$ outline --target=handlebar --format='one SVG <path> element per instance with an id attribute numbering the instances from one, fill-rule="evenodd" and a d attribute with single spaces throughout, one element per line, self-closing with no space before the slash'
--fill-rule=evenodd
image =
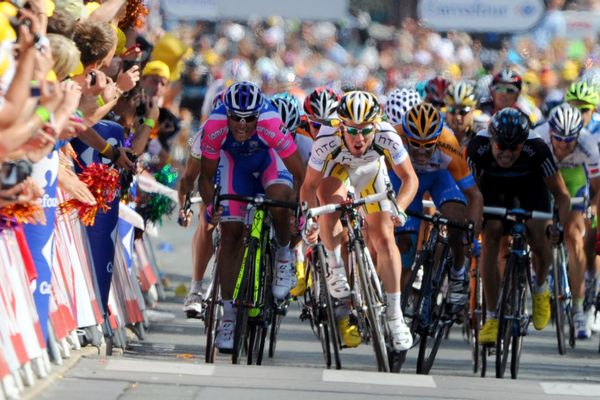
<path id="1" fill-rule="evenodd" d="M 527 211 L 520 208 L 516 208 L 510 209 L 502 207 L 492 207 L 484 206 L 483 209 L 484 214 L 498 216 L 504 219 L 515 221 L 523 221 L 531 219 L 543 219 L 548 220 L 553 218 L 553 213 L 549 212 L 539 211 L 536 210 L 532 211 Z"/>
<path id="2" fill-rule="evenodd" d="M 321 215 L 328 214 L 347 208 L 355 208 L 362 205 L 378 202 L 390 199 L 390 190 L 383 192 L 374 194 L 354 200 L 350 199 L 345 200 L 340 203 L 328 204 L 322 206 L 311 208 L 305 210 L 305 216 L 307 219 L 316 217 Z M 391 192 L 391 196 L 393 196 L 393 189 Z"/>
<path id="3" fill-rule="evenodd" d="M 277 207 L 286 208 L 294 210 L 298 208 L 298 203 L 293 203 L 270 199 L 266 197 L 261 195 L 255 196 L 249 196 L 233 194 L 220 194 L 217 192 L 215 192 L 215 199 L 214 203 L 217 207 L 222 200 L 230 200 L 258 205 L 258 206 L 263 205 L 271 207 Z"/>

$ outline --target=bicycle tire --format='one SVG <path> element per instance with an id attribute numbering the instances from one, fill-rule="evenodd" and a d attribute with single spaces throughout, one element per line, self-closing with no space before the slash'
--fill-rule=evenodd
<path id="1" fill-rule="evenodd" d="M 420 342 L 416 370 L 417 374 L 428 374 L 432 367 L 440 345 L 442 340 L 449 331 L 450 323 L 443 320 L 446 304 L 445 296 L 441 297 L 443 284 L 448 275 L 448 257 L 450 257 L 450 253 L 447 246 L 442 251 L 439 259 L 440 261 L 432 273 L 441 278 L 436 286 L 431 285 L 432 290 L 429 292 L 431 308 L 429 314 L 432 318 L 429 326 L 425 331 L 420 333 Z"/>
<path id="2" fill-rule="evenodd" d="M 306 275 L 312 281 L 312 285 L 308 286 L 304 293 L 304 299 L 303 314 L 306 314 L 313 332 L 320 343 L 326 367 L 328 370 L 331 366 L 331 352 L 329 338 L 329 333 L 327 330 L 327 315 L 325 309 L 318 300 L 320 293 L 320 283 L 319 274 L 314 263 L 315 257 L 312 252 L 306 257 Z"/>
<path id="3" fill-rule="evenodd" d="M 269 358 L 274 358 L 277 342 L 277 336 L 283 316 L 276 311 L 271 314 L 272 316 L 270 325 L 269 340 L 269 345 L 268 354 Z"/>
<path id="4" fill-rule="evenodd" d="M 482 326 L 482 314 L 484 313 L 482 287 L 480 280 L 479 264 L 475 261 L 472 265 L 473 270 L 471 277 L 471 285 L 469 319 L 469 326 L 468 328 L 470 333 L 469 340 L 472 352 L 472 368 L 474 375 L 479 372 L 480 351 L 479 332 Z"/>
<path id="5" fill-rule="evenodd" d="M 402 296 L 402 302 L 401 307 L 404 316 L 410 318 L 410 322 L 408 325 L 411 333 L 415 338 L 420 321 L 419 317 L 424 297 L 422 293 L 426 292 L 423 290 L 430 280 L 431 272 L 430 264 L 432 258 L 427 250 L 420 252 L 412 266 L 411 276 L 406 288 L 403 290 L 407 293 Z M 423 269 L 422 279 L 420 288 L 416 289 L 414 286 L 418 274 L 419 268 Z M 407 308 L 409 305 L 413 307 L 410 313 Z"/>
<path id="6" fill-rule="evenodd" d="M 264 255 L 261 261 L 261 279 L 263 290 L 262 309 L 259 316 L 259 325 L 258 329 L 259 333 L 256 351 L 257 355 L 256 361 L 256 365 L 261 365 L 262 363 L 266 341 L 266 337 L 269 332 L 269 326 L 272 321 L 272 316 L 277 313 L 275 307 L 274 298 L 272 294 L 272 273 L 274 266 L 272 254 L 273 254 L 271 243 L 268 236 L 269 229 L 263 232 L 262 240 L 263 246 L 262 253 Z M 277 332 L 276 331 L 274 339 L 275 341 Z M 273 352 L 274 355 L 274 347 Z"/>
<path id="7" fill-rule="evenodd" d="M 232 364 L 239 364 L 243 352 L 246 348 L 247 344 L 247 340 L 249 312 L 248 304 L 253 302 L 252 293 L 254 270 L 254 262 L 256 254 L 256 249 L 257 243 L 252 238 L 250 241 L 243 275 L 237 298 L 238 305 L 236 317 L 236 323 L 234 331 L 234 342 L 232 360 Z"/>
<path id="8" fill-rule="evenodd" d="M 341 347 L 341 338 L 337 326 L 334 308 L 334 302 L 328 290 L 326 282 L 326 275 L 327 263 L 324 248 L 322 244 L 315 246 L 316 252 L 316 260 L 317 272 L 319 276 L 320 292 L 320 297 L 319 301 L 325 310 L 326 318 L 326 325 L 327 339 L 330 344 L 329 348 L 334 351 L 330 355 L 331 359 L 328 368 L 335 364 L 335 369 L 341 369 L 342 367 L 340 355 Z"/>
<path id="9" fill-rule="evenodd" d="M 512 300 L 514 287 L 513 280 L 513 274 L 516 274 L 516 269 L 517 265 L 513 254 L 511 254 L 506 263 L 504 274 L 503 285 L 501 289 L 500 304 L 500 309 L 498 315 L 498 334 L 496 342 L 496 354 L 495 358 L 496 370 L 496 378 L 502 379 L 504 376 L 508 359 L 510 353 L 509 348 L 511 346 L 512 330 L 512 324 L 511 319 L 514 312 Z"/>
<path id="10" fill-rule="evenodd" d="M 565 321 L 565 316 L 563 302 L 564 297 L 562 287 L 562 279 L 560 271 L 562 267 L 561 265 L 562 261 L 561 252 L 556 246 L 553 250 L 553 264 L 550 270 L 550 275 L 552 279 L 552 296 L 551 300 L 552 310 L 552 317 L 556 330 L 558 353 L 561 355 L 566 355 Z"/>
<path id="11" fill-rule="evenodd" d="M 382 323 L 385 323 L 379 315 L 375 305 L 375 296 L 374 291 L 366 270 L 365 255 L 362 248 L 362 243 L 356 239 L 352 247 L 353 256 L 354 256 L 358 270 L 361 288 L 367 310 L 368 327 L 374 350 L 379 372 L 389 372 L 389 363 L 386 345 Z M 370 272 L 376 273 L 374 270 Z"/>
<path id="12" fill-rule="evenodd" d="M 216 348 L 214 342 L 216 336 L 216 332 L 219 321 L 218 320 L 218 307 L 220 302 L 218 298 L 220 287 L 218 277 L 218 270 L 215 270 L 210 297 L 208 304 L 206 323 L 206 336 L 205 359 L 206 363 L 215 363 Z"/>
<path id="13" fill-rule="evenodd" d="M 526 327 L 522 326 L 521 317 L 521 311 L 517 314 L 520 317 L 517 335 L 513 334 L 511 349 L 511 379 L 517 379 L 520 363 L 520 358 L 522 351 L 524 332 L 523 332 Z M 520 285 L 516 282 L 519 278 L 518 273 L 515 279 L 516 291 L 513 296 L 513 303 L 517 306 L 516 310 L 525 310 L 525 302 L 527 289 L 526 288 L 527 285 Z"/>

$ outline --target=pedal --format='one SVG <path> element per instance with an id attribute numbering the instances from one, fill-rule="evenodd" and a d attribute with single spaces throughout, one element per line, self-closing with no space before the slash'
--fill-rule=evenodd
<path id="1" fill-rule="evenodd" d="M 204 316 L 203 313 L 199 313 L 195 310 L 187 310 L 186 313 L 186 317 L 189 319 L 197 319 L 204 320 Z"/>

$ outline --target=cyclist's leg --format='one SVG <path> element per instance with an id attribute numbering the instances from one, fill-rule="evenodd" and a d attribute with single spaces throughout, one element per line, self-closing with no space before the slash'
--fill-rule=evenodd
<path id="1" fill-rule="evenodd" d="M 193 263 L 192 280 L 189 293 L 184 303 L 184 309 L 188 314 L 188 318 L 195 312 L 197 317 L 202 311 L 202 294 L 209 283 L 211 279 L 204 279 L 205 272 L 213 252 L 212 237 L 213 226 L 208 223 L 205 216 L 206 210 L 206 206 L 204 203 L 200 205 L 199 216 L 199 223 L 192 240 L 192 255 Z"/>
<path id="2" fill-rule="evenodd" d="M 496 306 L 499 294 L 501 283 L 501 278 L 498 266 L 498 258 L 504 232 L 504 228 L 502 222 L 498 220 L 486 220 L 482 232 L 481 265 L 481 276 L 483 285 L 486 307 L 486 321 L 479 334 L 479 339 L 482 344 L 490 344 L 496 342 L 498 327 L 498 323 Z"/>
<path id="3" fill-rule="evenodd" d="M 464 249 L 464 232 L 454 228 L 448 228 L 448 238 L 453 254 L 453 264 L 450 273 L 450 292 L 449 301 L 452 306 L 452 313 L 458 315 L 466 303 L 468 275 L 465 264 Z M 465 221 L 467 214 L 466 201 L 465 197 L 450 174 L 447 170 L 436 171 L 436 178 L 434 184 L 430 190 L 430 193 L 436 205 L 440 210 L 442 215 L 452 220 Z"/>
<path id="4" fill-rule="evenodd" d="M 342 255 L 343 229 L 339 217 L 339 213 L 333 213 L 320 216 L 318 221 L 320 230 L 320 238 L 324 246 L 327 253 L 329 271 L 327 277 L 327 283 L 331 295 L 338 299 L 347 298 L 350 294 L 350 288 L 348 284 L 346 272 Z M 335 164 L 328 168 L 323 179 L 318 188 L 317 195 L 320 204 L 338 203 L 346 199 L 347 192 L 346 184 L 349 180 L 349 174 L 345 167 L 339 164 Z"/>
<path id="5" fill-rule="evenodd" d="M 272 290 L 274 297 L 278 299 L 284 299 L 288 295 L 290 290 L 296 285 L 295 266 L 293 265 L 290 248 L 290 241 L 291 237 L 290 226 L 291 211 L 287 208 L 273 207 L 269 210 L 273 218 L 273 227 L 275 231 L 277 244 L 275 274 Z M 265 154 L 264 161 L 261 168 L 261 183 L 267 196 L 274 200 L 289 202 L 293 200 L 293 179 L 291 174 L 285 167 L 280 159 L 272 149 Z"/>
<path id="6" fill-rule="evenodd" d="M 404 320 L 401 308 L 401 279 L 402 267 L 400 253 L 394 239 L 394 225 L 391 218 L 392 205 L 388 199 L 379 203 L 375 203 L 365 206 L 367 224 L 369 233 L 369 237 L 377 253 L 377 270 L 386 292 L 387 308 L 387 320 L 392 335 L 394 349 L 398 351 L 408 350 L 412 345 L 413 340 L 409 329 Z M 381 160 L 369 168 L 362 168 L 360 174 L 355 171 L 350 172 L 350 181 L 363 197 L 369 194 L 384 192 L 389 182 L 386 166 Z"/>

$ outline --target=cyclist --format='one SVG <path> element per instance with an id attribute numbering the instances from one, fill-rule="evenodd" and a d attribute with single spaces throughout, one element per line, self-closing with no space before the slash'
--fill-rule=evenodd
<path id="1" fill-rule="evenodd" d="M 582 114 L 583 122 L 583 127 L 589 132 L 594 135 L 600 134 L 600 114 L 595 111 L 600 101 L 600 93 L 597 87 L 584 80 L 579 80 L 571 84 L 565 95 L 565 101 L 571 105 L 578 108 Z"/>
<path id="2" fill-rule="evenodd" d="M 413 106 L 403 117 L 402 130 L 402 137 L 407 147 L 410 158 L 419 179 L 419 189 L 408 209 L 415 212 L 421 212 L 423 196 L 427 191 L 442 214 L 452 220 L 463 220 L 467 218 L 474 222 L 478 228 L 482 219 L 483 198 L 471 174 L 457 139 L 449 130 L 443 127 L 443 119 L 439 111 L 427 102 Z M 465 304 L 467 293 L 464 247 L 463 233 L 452 228 L 449 232 L 449 239 L 453 252 L 454 261 L 450 276 L 450 295 L 449 300 L 452 305 L 451 312 L 457 314 Z M 400 231 L 398 240 L 404 267 L 411 268 L 416 249 L 417 239 L 420 227 L 420 220 L 416 218 L 409 218 Z"/>
<path id="3" fill-rule="evenodd" d="M 401 140 L 392 126 L 380 120 L 380 105 L 372 93 L 361 91 L 350 91 L 343 96 L 337 109 L 338 117 L 341 122 L 338 130 L 330 135 L 320 135 L 313 145 L 306 178 L 301 190 L 301 200 L 307 202 L 309 207 L 345 200 L 347 193 L 347 184 L 351 184 L 361 196 L 386 190 L 389 180 L 383 157 L 391 164 L 403 183 L 396 200 L 399 210 L 404 210 L 413 198 L 418 186 L 418 181 Z M 365 207 L 369 239 L 377 252 L 377 266 L 386 292 L 388 325 L 391 331 L 395 350 L 408 350 L 412 344 L 412 336 L 404 321 L 400 306 L 401 258 L 393 236 L 394 225 L 402 225 L 406 220 L 406 215 L 402 212 L 392 217 L 388 212 L 392 206 L 388 200 L 377 204 L 373 204 Z M 322 215 L 318 221 L 322 240 L 327 252 L 329 270 L 327 285 L 332 296 L 339 299 L 347 298 L 350 294 L 341 248 L 342 229 L 338 214 Z M 345 344 L 349 347 L 359 346 L 361 339 L 355 325 L 351 324 L 348 316 L 340 315 L 339 307 L 336 311 L 339 327 Z M 315 241 L 318 235 L 314 232 L 308 237 L 309 241 Z"/>
<path id="4" fill-rule="evenodd" d="M 527 210 L 550 211 L 550 192 L 553 196 L 559 208 L 560 221 L 566 221 L 570 208 L 570 197 L 554 161 L 550 150 L 539 136 L 530 131 L 530 124 L 524 114 L 512 108 L 505 108 L 493 116 L 488 129 L 480 132 L 470 141 L 467 147 L 468 162 L 483 194 L 484 205 L 511 208 L 517 206 Z M 502 237 L 506 238 L 508 230 L 501 221 L 491 220 L 484 221 L 482 246 L 481 271 L 484 288 L 485 302 L 487 306 L 486 321 L 479 335 L 481 343 L 495 343 L 499 324 L 495 309 L 501 282 L 498 266 L 499 249 L 506 247 Z M 533 290 L 533 320 L 536 330 L 542 330 L 550 320 L 550 307 L 548 286 L 546 282 L 549 267 L 552 261 L 551 247 L 545 233 L 549 221 L 531 220 L 527 222 L 528 228 L 528 240 L 533 256 L 532 260 L 536 278 Z"/>
<path id="5" fill-rule="evenodd" d="M 303 164 L 307 164 L 310 156 L 313 140 L 306 136 L 296 134 L 296 130 L 300 124 L 300 107 L 296 98 L 287 93 L 275 94 L 271 99 L 271 103 L 278 109 L 281 118 L 287 131 L 291 134 L 298 148 Z M 297 285 L 289 293 L 295 297 L 301 296 L 304 292 L 306 288 L 306 277 L 304 265 L 304 254 L 301 240 L 294 245 L 294 257 L 297 281 Z"/>
<path id="6" fill-rule="evenodd" d="M 282 122 L 277 111 L 264 97 L 259 87 L 248 80 L 232 84 L 225 93 L 223 103 L 212 112 L 204 126 L 201 147 L 202 152 L 200 182 L 201 198 L 212 199 L 214 194 L 213 178 L 220 184 L 222 193 L 233 193 L 252 196 L 264 190 L 268 198 L 283 201 L 290 201 L 292 197 L 292 186 L 303 181 L 305 171 L 296 146 L 291 137 L 281 131 Z M 207 217 L 212 217 L 215 212 L 213 220 L 222 220 L 221 243 L 218 264 L 220 272 L 223 303 L 223 319 L 214 344 L 221 350 L 232 350 L 235 313 L 232 302 L 235 280 L 241 260 L 243 224 L 246 205 L 233 201 L 224 201 L 222 210 L 207 210 Z M 280 299 L 285 298 L 296 282 L 289 246 L 290 238 L 289 210 L 274 207 L 271 211 L 278 245 L 275 257 L 276 263 L 272 288 L 274 297 Z"/>
<path id="7" fill-rule="evenodd" d="M 425 97 L 424 101 L 430 103 L 439 110 L 440 110 L 445 106 L 445 102 L 444 102 L 447 89 L 450 83 L 451 82 L 442 77 L 438 76 L 431 79 L 427 82 L 424 89 L 425 91 Z"/>
<path id="8" fill-rule="evenodd" d="M 306 115 L 297 130 L 297 132 L 314 140 L 317 136 L 322 126 L 331 127 L 337 124 L 336 114 L 336 110 L 340 100 L 340 96 L 331 89 L 324 87 L 318 87 L 305 98 L 303 105 L 304 111 Z M 331 128 L 329 134 L 336 129 Z"/>
<path id="9" fill-rule="evenodd" d="M 493 77 L 490 88 L 492 103 L 482 110 L 491 116 L 498 111 L 507 107 L 515 108 L 524 114 L 528 119 L 531 125 L 535 126 L 544 120 L 541 111 L 529 100 L 525 97 L 521 96 L 521 92 L 523 84 L 521 76 L 508 68 L 504 68 Z"/>
<path id="10" fill-rule="evenodd" d="M 593 203 L 597 205 L 600 198 L 600 155 L 594 138 L 583 129 L 583 122 L 580 110 L 564 102 L 550 112 L 549 121 L 535 130 L 543 138 L 551 150 L 571 197 L 588 196 L 590 186 L 595 194 Z M 565 224 L 565 239 L 568 252 L 570 281 L 573 295 L 573 316 L 577 337 L 581 339 L 589 338 L 591 334 L 583 308 L 585 292 L 585 283 L 584 276 L 587 263 L 587 259 L 584 249 L 584 237 L 586 230 L 584 218 L 585 211 L 585 205 L 574 205 Z"/>
<path id="11" fill-rule="evenodd" d="M 475 127 L 475 121 L 478 120 L 478 125 L 486 124 L 485 120 L 490 121 L 488 117 L 476 108 L 477 102 L 475 95 L 475 89 L 473 85 L 465 81 L 460 81 L 455 84 L 451 83 L 448 87 L 444 100 L 446 105 L 445 121 L 456 137 L 461 147 L 465 147 L 469 140 L 476 134 Z"/>
<path id="12" fill-rule="evenodd" d="M 387 98 L 384 110 L 388 122 L 393 125 L 397 132 L 401 133 L 402 118 L 407 111 L 415 105 L 421 103 L 422 99 L 416 90 L 408 88 L 398 88 L 390 92 Z"/>

